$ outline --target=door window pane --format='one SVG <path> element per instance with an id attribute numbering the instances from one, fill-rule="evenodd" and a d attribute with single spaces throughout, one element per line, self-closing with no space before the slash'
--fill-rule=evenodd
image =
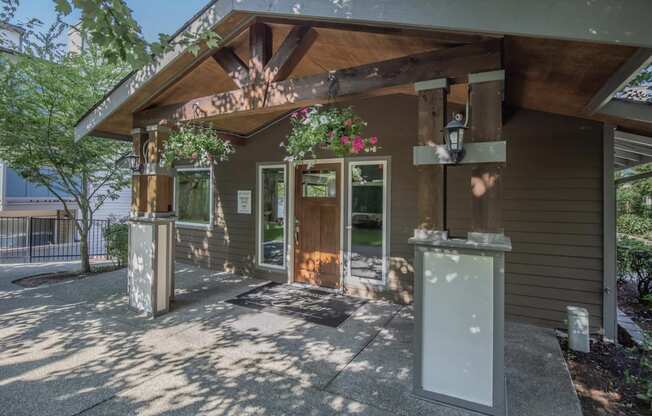
<path id="1" fill-rule="evenodd" d="M 350 258 L 351 276 L 381 281 L 383 280 L 383 240 L 384 236 L 383 229 L 384 207 L 383 199 L 384 185 L 383 164 L 358 164 L 351 167 L 351 249 Z"/>
<path id="2" fill-rule="evenodd" d="M 302 181 L 303 197 L 323 197 L 334 198 L 337 196 L 336 171 L 332 170 L 310 170 L 302 172 Z"/>
<path id="3" fill-rule="evenodd" d="M 206 224 L 210 224 L 210 212 L 211 208 L 210 193 L 210 170 L 177 171 L 176 202 L 178 221 L 183 223 Z"/>
<path id="4" fill-rule="evenodd" d="M 261 264 L 283 267 L 285 262 L 285 197 L 286 193 L 285 174 L 284 168 L 280 167 L 276 168 L 263 168 L 261 171 L 261 196 L 261 249 Z"/>

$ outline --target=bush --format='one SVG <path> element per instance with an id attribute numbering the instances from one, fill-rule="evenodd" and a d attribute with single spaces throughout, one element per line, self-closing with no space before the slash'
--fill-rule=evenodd
<path id="1" fill-rule="evenodd" d="M 632 280 L 636 285 L 639 299 L 642 300 L 652 294 L 652 247 L 640 241 L 629 239 L 623 239 L 618 243 L 617 252 L 617 259 L 618 277 L 620 281 Z"/>
<path id="2" fill-rule="evenodd" d="M 617 228 L 619 233 L 628 235 L 641 236 L 646 236 L 652 232 L 652 219 L 633 214 L 620 214 L 617 219 Z"/>
<path id="3" fill-rule="evenodd" d="M 124 223 L 113 223 L 106 227 L 105 236 L 108 256 L 119 266 L 123 266 L 127 264 L 128 260 L 128 224 Z"/>

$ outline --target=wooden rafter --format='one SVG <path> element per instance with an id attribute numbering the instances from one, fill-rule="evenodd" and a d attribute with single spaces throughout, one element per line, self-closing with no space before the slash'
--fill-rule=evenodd
<path id="1" fill-rule="evenodd" d="M 639 48 L 609 79 L 589 102 L 584 110 L 587 114 L 592 115 L 606 105 L 618 91 L 628 84 L 630 80 L 634 78 L 642 69 L 647 67 L 652 61 L 652 49 L 643 48 Z"/>
<path id="2" fill-rule="evenodd" d="M 242 88 L 250 83 L 249 66 L 241 60 L 230 47 L 225 47 L 220 49 L 213 55 L 213 59 L 219 64 L 234 82 L 238 88 Z"/>
<path id="3" fill-rule="evenodd" d="M 253 84 L 261 84 L 283 80 L 288 77 L 301 60 L 317 38 L 317 32 L 309 25 L 295 26 L 286 37 L 277 51 L 273 55 L 271 50 L 272 34 L 271 29 L 263 23 L 258 22 L 250 27 L 250 40 L 251 58 L 248 64 L 242 61 L 232 48 L 228 47 L 221 48 L 213 55 L 213 59 L 220 65 L 233 81 L 237 87 L 241 89 Z"/>
<path id="4" fill-rule="evenodd" d="M 380 95 L 395 92 L 396 87 L 400 87 L 420 81 L 441 78 L 448 78 L 451 84 L 467 82 L 469 73 L 490 71 L 501 68 L 501 42 L 497 40 L 489 40 L 480 43 L 438 50 L 384 61 L 336 71 L 270 83 L 268 88 L 263 92 L 259 89 L 246 88 L 197 98 L 186 102 L 157 107 L 134 114 L 134 122 L 136 126 L 155 124 L 164 120 L 170 122 L 180 122 L 212 118 L 217 119 L 237 113 L 244 114 L 255 111 L 260 113 L 287 110 L 313 104 L 340 100 L 367 94 Z"/>
<path id="5" fill-rule="evenodd" d="M 249 44 L 251 57 L 249 63 L 249 70 L 251 83 L 260 83 L 264 82 L 264 71 L 265 67 L 272 57 L 272 32 L 271 27 L 263 23 L 257 22 L 252 25 L 249 30 Z"/>
<path id="6" fill-rule="evenodd" d="M 303 25 L 299 26 L 295 26 L 286 37 L 281 46 L 267 64 L 265 70 L 267 73 L 266 77 L 269 81 L 274 82 L 283 80 L 287 78 L 298 64 L 317 38 L 317 33 L 310 25 Z"/>
<path id="7" fill-rule="evenodd" d="M 615 180 L 615 184 L 618 185 L 626 183 L 644 179 L 652 177 L 652 172 L 644 172 L 646 173 L 642 173 L 624 177 L 619 179 Z"/>

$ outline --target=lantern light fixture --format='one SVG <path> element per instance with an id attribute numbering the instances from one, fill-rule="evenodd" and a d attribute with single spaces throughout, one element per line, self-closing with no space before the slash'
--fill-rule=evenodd
<path id="1" fill-rule="evenodd" d="M 464 145 L 464 134 L 467 127 L 464 121 L 464 115 L 460 113 L 455 113 L 453 118 L 445 127 L 445 133 L 446 147 L 453 163 L 458 163 L 463 159 L 465 154 Z"/>

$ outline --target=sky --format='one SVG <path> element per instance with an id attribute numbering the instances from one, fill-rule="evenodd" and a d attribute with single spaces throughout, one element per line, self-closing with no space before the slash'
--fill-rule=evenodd
<path id="1" fill-rule="evenodd" d="M 140 24 L 145 38 L 148 42 L 158 40 L 158 33 L 172 34 L 211 0 L 126 0 L 128 6 L 132 9 L 135 20 Z M 49 27 L 55 20 L 54 0 L 21 0 L 15 17 L 17 22 L 24 22 L 32 18 L 37 18 L 44 22 L 44 28 Z M 65 19 L 67 23 L 75 23 L 79 14 L 74 14 Z"/>

